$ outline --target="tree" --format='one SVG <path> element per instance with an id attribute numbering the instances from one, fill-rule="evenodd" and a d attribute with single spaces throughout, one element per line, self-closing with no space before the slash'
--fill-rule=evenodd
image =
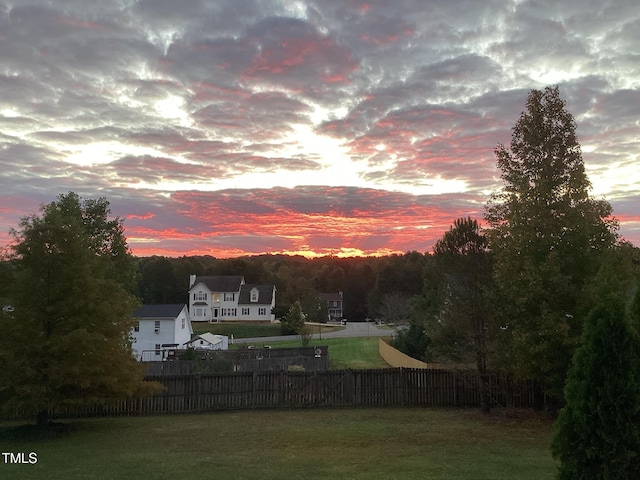
<path id="1" fill-rule="evenodd" d="M 306 320 L 310 322 L 321 323 L 327 323 L 329 316 L 328 307 L 328 303 L 321 295 L 316 292 L 311 292 L 305 295 L 304 295 L 301 301 L 301 308 L 306 314 Z"/>
<path id="2" fill-rule="evenodd" d="M 130 332 L 134 323 L 132 314 L 138 300 L 129 293 L 135 286 L 135 266 L 126 244 L 120 219 L 109 220 L 109 203 L 104 199 L 82 201 L 78 195 L 70 193 L 41 208 L 41 214 L 22 218 L 19 231 L 12 231 L 15 242 L 12 248 L 15 270 L 10 296 L 14 311 L 0 320 L 0 403 L 7 409 L 19 409 L 28 414 L 36 415 L 39 425 L 46 425 L 48 412 L 58 407 L 101 403 L 131 395 L 150 393 L 157 385 L 143 382 L 143 366 L 136 363 L 131 353 Z"/>
<path id="3" fill-rule="evenodd" d="M 391 292 L 393 293 L 384 294 L 381 299 L 377 308 L 377 313 L 385 322 L 397 325 L 403 325 L 409 320 L 411 311 L 410 298 L 407 296 L 397 292 Z"/>
<path id="4" fill-rule="evenodd" d="M 184 286 L 184 277 L 182 282 L 177 282 L 171 262 L 167 258 L 154 256 L 139 262 L 140 277 L 139 281 L 140 287 L 140 293 L 143 303 L 148 304 L 155 304 L 184 303 L 186 295 Z"/>
<path id="5" fill-rule="evenodd" d="M 431 343 L 430 339 L 425 331 L 424 327 L 420 322 L 412 320 L 409 324 L 408 328 L 398 330 L 396 334 L 392 340 L 391 345 L 398 350 L 411 357 L 421 361 L 426 361 L 428 348 Z"/>
<path id="6" fill-rule="evenodd" d="M 493 195 L 486 209 L 489 242 L 494 259 L 494 276 L 498 289 L 501 320 L 504 331 L 503 361 L 517 374 L 536 379 L 550 396 L 560 398 L 573 350 L 581 331 L 582 322 L 586 314 L 583 287 L 598 269 L 599 254 L 615 244 L 617 223 L 611 216 L 611 207 L 606 201 L 589 198 L 590 183 L 585 172 L 574 119 L 567 110 L 557 87 L 547 87 L 544 91 L 532 90 L 527 99 L 526 108 L 513 129 L 510 150 L 499 144 L 495 151 L 503 183 L 502 190 Z"/>
<path id="7" fill-rule="evenodd" d="M 612 295 L 592 311 L 585 324 L 580 347 L 576 350 L 565 391 L 566 404 L 557 421 L 557 433 L 552 445 L 552 453 L 560 462 L 560 479 L 628 480 L 635 479 L 640 471 L 640 337 L 625 312 L 623 299 L 616 295 Z M 640 296 L 636 295 L 636 302 L 640 300 Z"/>
<path id="8" fill-rule="evenodd" d="M 480 379 L 480 389 L 482 409 L 485 413 L 490 411 L 489 385 L 487 380 L 489 347 L 490 339 L 494 333 L 491 308 L 492 280 L 491 258 L 488 251 L 488 242 L 477 221 L 470 218 L 461 218 L 454 221 L 453 225 L 434 246 L 434 254 L 428 262 L 425 272 L 424 289 L 422 299 L 415 301 L 416 313 L 421 314 L 425 320 L 427 333 L 432 342 L 432 354 L 441 358 L 458 363 L 475 363 Z"/>
<path id="9" fill-rule="evenodd" d="M 300 302 L 296 301 L 290 307 L 288 312 L 282 322 L 282 326 L 283 334 L 289 334 L 302 335 L 305 321 Z"/>

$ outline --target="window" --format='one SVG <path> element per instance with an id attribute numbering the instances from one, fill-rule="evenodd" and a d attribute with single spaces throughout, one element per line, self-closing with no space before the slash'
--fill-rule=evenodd
<path id="1" fill-rule="evenodd" d="M 262 316 L 266 315 L 266 308 L 262 307 L 264 308 L 259 308 L 258 310 L 258 314 Z"/>
<path id="2" fill-rule="evenodd" d="M 257 289 L 253 289 L 252 291 L 251 289 L 251 296 L 250 301 L 252 302 L 256 302 L 258 301 L 259 293 Z"/>
<path id="3" fill-rule="evenodd" d="M 134 330 L 135 332 L 139 332 L 140 330 L 140 325 L 139 321 L 135 323 Z"/>
<path id="4" fill-rule="evenodd" d="M 184 318 L 182 318 L 182 323 L 181 328 L 184 329 L 185 329 L 186 323 L 186 319 Z"/>
<path id="5" fill-rule="evenodd" d="M 160 331 L 160 321 L 155 321 L 154 330 L 157 335 Z"/>
<path id="6" fill-rule="evenodd" d="M 159 344 L 155 344 L 155 355 L 159 356 L 161 353 L 161 345 Z"/>
<path id="7" fill-rule="evenodd" d="M 235 299 L 235 293 L 224 293 L 224 301 L 234 301 Z"/>
<path id="8" fill-rule="evenodd" d="M 237 309 L 235 308 L 223 308 L 222 311 L 222 317 L 229 317 L 236 316 L 237 314 Z"/>
<path id="9" fill-rule="evenodd" d="M 212 301 L 218 303 L 220 302 L 220 293 L 212 293 Z"/>
<path id="10" fill-rule="evenodd" d="M 247 307 L 243 307 L 241 311 L 243 316 L 248 316 L 250 313 L 250 309 Z"/>
<path id="11" fill-rule="evenodd" d="M 199 292 L 195 293 L 194 294 L 194 301 L 207 301 L 207 293 Z"/>

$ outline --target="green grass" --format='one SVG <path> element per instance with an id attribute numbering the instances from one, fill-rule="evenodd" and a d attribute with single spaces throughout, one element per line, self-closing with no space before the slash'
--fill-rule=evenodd
<path id="1" fill-rule="evenodd" d="M 269 323 L 265 324 L 255 323 L 231 323 L 233 322 L 223 323 L 192 322 L 192 327 L 195 335 L 207 332 L 217 334 L 230 336 L 232 335 L 236 338 L 248 338 L 278 336 L 281 335 L 282 329 L 280 323 Z M 342 326 L 334 326 L 322 325 L 322 332 L 334 331 L 344 329 Z M 316 334 L 320 332 L 320 327 L 316 325 L 308 325 L 312 330 Z"/>
<path id="2" fill-rule="evenodd" d="M 0 462 L 0 477 L 22 480 L 149 478 L 158 479 L 195 478 L 244 479 L 367 479 L 492 479 L 553 479 L 555 465 L 548 451 L 553 429 L 550 421 L 529 415 L 512 420 L 495 413 L 487 417 L 470 410 L 395 409 L 346 409 L 228 412 L 213 414 L 123 418 L 106 418 L 77 420 L 56 432 L 43 435 L 32 429 L 0 426 L 0 444 L 5 452 L 35 452 L 39 461 L 34 465 L 8 465 Z"/>
<path id="3" fill-rule="evenodd" d="M 192 327 L 195 335 L 207 332 L 215 334 L 231 336 L 232 335 L 236 338 L 248 338 L 259 337 L 276 336 L 281 335 L 281 328 L 280 324 L 255 324 L 223 323 L 192 322 Z"/>
<path id="4" fill-rule="evenodd" d="M 329 356 L 330 368 L 335 369 L 360 369 L 387 368 L 390 366 L 379 356 L 378 345 L 379 341 L 377 337 L 363 337 L 359 338 L 345 338 L 315 339 L 310 342 L 309 346 L 314 346 L 325 345 L 329 346 Z M 299 338 L 289 340 L 274 342 L 255 343 L 254 345 L 258 347 L 267 344 L 275 348 L 282 347 L 297 347 L 301 346 L 301 342 Z M 241 345 L 235 345 L 234 348 L 239 348 Z"/>

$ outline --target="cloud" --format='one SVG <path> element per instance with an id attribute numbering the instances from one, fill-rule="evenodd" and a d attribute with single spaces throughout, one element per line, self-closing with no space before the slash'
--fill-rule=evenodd
<path id="1" fill-rule="evenodd" d="M 594 195 L 606 197 L 620 215 L 623 235 L 639 243 L 638 217 L 632 207 L 640 202 L 637 119 L 640 103 L 640 16 L 634 1 L 469 0 L 321 1 L 143 0 L 132 2 L 0 0 L 0 231 L 16 226 L 20 216 L 72 189 L 85 197 L 106 196 L 124 219 L 136 254 L 207 252 L 221 256 L 266 252 L 373 253 L 429 249 L 457 216 L 480 217 L 489 193 L 501 186 L 492 149 L 499 143 L 507 144 L 530 89 L 557 83 L 575 119 Z"/>
<path id="2" fill-rule="evenodd" d="M 293 189 L 227 190 L 207 193 L 177 192 L 153 210 L 129 216 L 125 224 L 127 234 L 135 250 L 150 244 L 155 248 L 169 249 L 180 254 L 200 253 L 220 256 L 239 248 L 246 253 L 289 252 L 335 254 L 345 249 L 370 254 L 414 250 L 427 251 L 443 230 L 462 214 L 456 205 L 461 199 L 453 196 L 431 197 L 387 192 L 378 190 L 338 187 L 300 187 Z M 173 224 L 180 228 L 165 229 L 167 218 L 178 219 Z M 482 208 L 475 204 L 476 213 Z"/>

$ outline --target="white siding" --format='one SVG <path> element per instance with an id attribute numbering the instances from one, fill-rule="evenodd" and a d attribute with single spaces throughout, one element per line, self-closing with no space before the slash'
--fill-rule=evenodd
<path id="1" fill-rule="evenodd" d="M 134 331 L 130 332 L 134 340 L 132 347 L 133 353 L 137 360 L 142 361 L 158 361 L 163 360 L 162 351 L 159 355 L 155 355 L 156 345 L 169 344 L 178 344 L 178 349 L 185 348 L 184 344 L 190 340 L 192 333 L 192 328 L 186 306 L 175 319 L 163 318 L 145 318 L 139 319 L 139 332 Z M 159 322 L 159 328 L 156 333 L 156 322 Z"/>

